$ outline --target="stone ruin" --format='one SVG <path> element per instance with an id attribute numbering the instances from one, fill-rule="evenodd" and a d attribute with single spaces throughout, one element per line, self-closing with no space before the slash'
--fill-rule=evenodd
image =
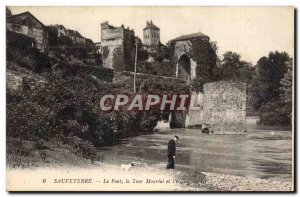
<path id="1" fill-rule="evenodd" d="M 209 129 L 209 133 L 218 134 L 244 134 L 247 132 L 246 129 L 246 84 L 242 83 L 238 83 L 219 81 L 221 82 L 215 82 L 204 84 L 204 92 L 203 115 L 203 121 L 202 128 L 204 127 Z"/>

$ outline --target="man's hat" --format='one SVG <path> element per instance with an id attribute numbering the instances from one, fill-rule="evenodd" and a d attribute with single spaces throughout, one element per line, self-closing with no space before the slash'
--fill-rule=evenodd
<path id="1" fill-rule="evenodd" d="M 179 138 L 176 134 L 174 137 L 178 139 L 179 139 Z"/>

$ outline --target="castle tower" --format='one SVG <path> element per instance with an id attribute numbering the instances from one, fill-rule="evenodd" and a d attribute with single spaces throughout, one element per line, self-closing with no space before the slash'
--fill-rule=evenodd
<path id="1" fill-rule="evenodd" d="M 135 49 L 135 34 L 133 29 L 125 28 L 123 24 L 119 27 L 116 27 L 109 24 L 108 21 L 104 21 L 101 25 L 101 41 L 102 51 L 103 63 L 104 67 L 113 69 L 118 72 L 125 71 L 134 71 Z"/>
<path id="2" fill-rule="evenodd" d="M 143 41 L 144 45 L 151 47 L 155 47 L 159 46 L 160 40 L 160 28 L 157 27 L 152 21 L 148 22 L 147 20 L 146 26 L 143 30 Z"/>

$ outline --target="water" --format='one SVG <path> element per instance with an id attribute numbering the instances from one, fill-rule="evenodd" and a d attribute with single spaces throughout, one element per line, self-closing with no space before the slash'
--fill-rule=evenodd
<path id="1" fill-rule="evenodd" d="M 148 135 L 143 135 L 130 138 L 118 145 L 103 148 L 99 150 L 105 157 L 105 162 L 117 165 L 134 161 L 138 161 L 153 166 L 164 167 L 167 163 L 166 153 L 168 140 L 172 138 L 175 134 L 181 138 L 177 143 L 177 149 L 175 162 L 177 170 L 193 170 L 205 172 L 210 172 L 246 176 L 252 176 L 262 178 L 272 178 L 290 180 L 292 172 L 292 132 L 273 129 L 260 128 L 255 125 L 255 119 L 252 118 L 247 120 L 248 135 L 212 135 L 202 134 L 199 129 L 161 129 L 158 134 Z"/>

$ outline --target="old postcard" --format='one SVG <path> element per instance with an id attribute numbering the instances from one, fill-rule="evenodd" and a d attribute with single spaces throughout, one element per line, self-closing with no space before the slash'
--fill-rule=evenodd
<path id="1" fill-rule="evenodd" d="M 175 191 L 209 191 L 213 192 L 236 191 L 283 191 L 294 192 L 294 58 L 294 7 L 68 7 L 6 6 L 6 143 L 7 191 Z"/>

